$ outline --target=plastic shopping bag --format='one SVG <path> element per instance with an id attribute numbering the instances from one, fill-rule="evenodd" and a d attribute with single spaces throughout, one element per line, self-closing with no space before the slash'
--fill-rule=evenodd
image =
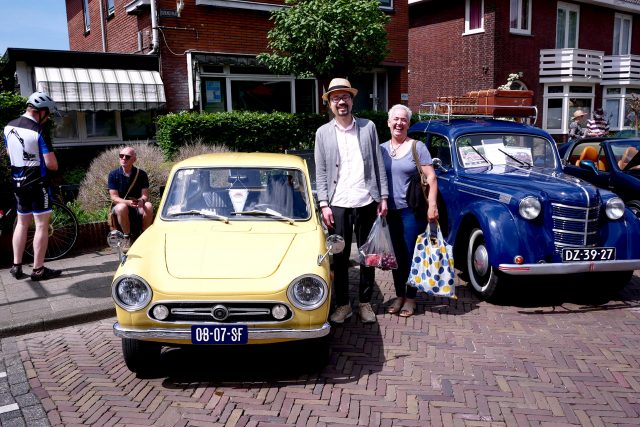
<path id="1" fill-rule="evenodd" d="M 389 229 L 385 218 L 379 215 L 373 225 L 366 241 L 359 249 L 359 261 L 363 266 L 376 267 L 386 270 L 398 268 L 397 260 L 392 245 Z"/>
<path id="2" fill-rule="evenodd" d="M 410 271 L 408 284 L 430 295 L 434 295 L 455 298 L 455 273 L 452 246 L 448 244 L 444 241 L 441 230 L 438 223 L 430 223 L 425 232 L 417 237 Z M 432 227 L 437 227 L 434 231 Z"/>

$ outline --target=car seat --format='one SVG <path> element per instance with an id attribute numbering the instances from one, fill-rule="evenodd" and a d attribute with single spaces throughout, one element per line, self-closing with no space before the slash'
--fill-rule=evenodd
<path id="1" fill-rule="evenodd" d="M 592 160 L 597 167 L 598 157 L 598 153 L 596 149 L 592 146 L 586 146 L 580 155 L 578 160 L 576 162 L 575 166 L 580 166 L 581 161 L 584 160 Z"/>

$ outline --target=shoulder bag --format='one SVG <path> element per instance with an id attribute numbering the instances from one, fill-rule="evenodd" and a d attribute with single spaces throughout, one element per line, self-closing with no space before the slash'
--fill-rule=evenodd
<path id="1" fill-rule="evenodd" d="M 108 220 L 109 226 L 112 231 L 117 230 L 122 231 L 120 226 L 118 222 L 117 215 L 113 211 L 114 204 L 112 201 L 109 211 L 108 216 Z M 136 172 L 133 180 L 130 185 L 123 199 L 126 199 L 132 188 L 137 180 L 139 172 L 139 170 L 137 167 Z"/>
<path id="2" fill-rule="evenodd" d="M 428 199 L 429 185 L 427 181 L 427 177 L 423 174 L 420 163 L 416 147 L 417 141 L 413 139 L 412 144 L 412 152 L 417 171 L 410 177 L 406 195 L 405 197 L 408 207 L 412 208 L 414 212 L 418 215 L 426 217 L 428 208 Z"/>

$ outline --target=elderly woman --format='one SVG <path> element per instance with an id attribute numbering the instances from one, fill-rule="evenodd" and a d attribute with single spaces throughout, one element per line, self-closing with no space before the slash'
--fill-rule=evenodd
<path id="1" fill-rule="evenodd" d="M 586 133 L 586 128 L 584 125 L 584 117 L 587 115 L 581 110 L 576 110 L 573 114 L 573 119 L 569 126 L 569 142 L 570 142 L 584 138 Z"/>
<path id="2" fill-rule="evenodd" d="M 392 271 L 396 296 L 388 308 L 388 312 L 404 317 L 409 317 L 413 315 L 416 307 L 416 288 L 407 285 L 415 243 L 417 236 L 425 231 L 428 221 L 434 221 L 438 220 L 437 199 L 437 181 L 430 154 L 425 145 L 420 141 L 415 141 L 407 136 L 412 113 L 408 107 L 399 104 L 393 106 L 388 112 L 388 125 L 391 132 L 391 139 L 381 145 L 381 149 L 389 185 L 388 212 L 387 217 L 394 250 L 398 263 L 398 268 Z M 417 213 L 407 205 L 406 196 L 410 178 L 417 170 L 412 151 L 412 147 L 415 142 L 421 169 L 426 176 L 429 184 L 428 209 L 426 216 L 422 213 Z"/>

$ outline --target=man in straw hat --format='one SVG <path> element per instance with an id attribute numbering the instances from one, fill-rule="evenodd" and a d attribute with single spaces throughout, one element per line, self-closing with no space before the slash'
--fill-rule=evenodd
<path id="1" fill-rule="evenodd" d="M 584 138 L 586 131 L 586 129 L 583 124 L 583 120 L 586 115 L 586 113 L 579 109 L 573 113 L 573 119 L 569 126 L 569 142 L 575 141 Z"/>
<path id="2" fill-rule="evenodd" d="M 369 120 L 356 118 L 352 115 L 353 99 L 359 92 L 345 78 L 335 78 L 330 82 L 328 90 L 322 95 L 323 99 L 329 103 L 334 119 L 317 129 L 315 141 L 315 153 L 317 194 L 323 220 L 330 231 L 345 238 L 346 248 L 342 253 L 334 254 L 334 287 L 336 294 L 337 308 L 330 318 L 332 322 L 341 324 L 353 314 L 348 295 L 349 280 L 348 271 L 350 263 L 349 259 L 352 235 L 355 231 L 358 248 L 365 242 L 377 215 L 386 216 L 388 191 L 386 174 L 375 125 Z M 360 266 L 359 293 L 359 313 L 363 323 L 372 323 L 377 320 L 370 303 L 375 279 L 375 267 Z"/>

